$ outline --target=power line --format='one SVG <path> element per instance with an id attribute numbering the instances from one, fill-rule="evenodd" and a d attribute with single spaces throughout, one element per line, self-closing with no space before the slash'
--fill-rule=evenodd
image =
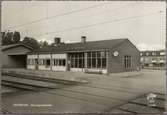
<path id="1" fill-rule="evenodd" d="M 99 25 L 111 23 L 122 21 L 126 21 L 127 20 L 139 18 L 148 16 L 158 14 L 163 12 L 161 11 L 156 12 L 147 14 L 145 14 L 137 16 L 132 16 L 124 18 L 117 19 L 108 21 L 101 22 L 99 23 L 91 24 L 83 26 L 76 27 L 62 30 L 58 31 L 49 32 L 42 34 L 34 35 L 32 35 L 37 37 L 47 35 L 55 33 L 63 32 L 68 31 L 72 31 L 73 30 L 87 28 Z"/>
<path id="2" fill-rule="evenodd" d="M 126 7 L 128 7 L 126 6 L 130 4 L 128 4 L 124 6 L 118 8 L 112 9 L 110 10 L 115 11 Z M 56 26 L 58 24 L 53 25 Z M 89 14 L 88 18 L 90 16 Z M 97 16 L 95 15 L 93 15 L 93 16 Z M 59 24 L 61 24 L 60 22 Z M 116 12 L 114 12 L 114 13 L 115 13 Z M 33 27 L 33 29 L 34 29 L 34 28 Z M 92 16 L 92 15 L 91 15 L 91 16 Z"/>
<path id="3" fill-rule="evenodd" d="M 95 5 L 85 8 L 83 8 L 81 9 L 68 12 L 67 12 L 53 16 L 49 17 L 47 16 L 44 18 L 43 18 L 29 22 L 29 23 L 22 24 L 15 26 L 6 28 L 5 30 L 13 28 L 18 28 L 24 26 L 33 24 L 39 22 L 46 20 L 50 20 L 54 18 L 63 16 L 75 13 L 87 10 L 98 7 L 102 6 L 108 3 L 104 3 L 102 4 Z"/>

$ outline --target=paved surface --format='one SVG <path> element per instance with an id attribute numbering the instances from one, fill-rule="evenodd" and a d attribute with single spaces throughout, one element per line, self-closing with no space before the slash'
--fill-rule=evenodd
<path id="1" fill-rule="evenodd" d="M 76 81 L 78 82 L 87 83 L 90 81 L 86 78 L 88 78 L 92 76 L 96 76 L 96 74 L 86 74 L 82 72 L 67 72 L 69 71 L 65 72 L 55 71 L 35 70 L 19 69 L 15 69 L 9 68 L 11 69 L 2 69 L 3 74 L 4 73 L 19 74 L 24 76 L 22 77 L 27 77 L 24 75 L 28 75 L 30 77 L 38 77 L 45 78 L 60 80 Z M 131 72 L 117 73 L 113 73 L 109 75 L 102 75 L 104 76 L 119 77 L 136 76 L 141 74 L 141 72 L 140 72 L 134 71 L 136 72 Z M 102 76 L 101 74 L 100 76 Z"/>
<path id="2" fill-rule="evenodd" d="M 7 76 L 2 76 L 2 79 L 0 80 L 5 81 L 11 82 L 14 83 L 12 82 L 17 83 L 30 85 L 33 86 L 31 85 L 39 87 L 51 88 L 55 88 L 57 85 L 58 84 L 47 82 L 39 81 L 35 80 L 37 81 L 29 79 L 24 79 L 15 77 Z"/>
<path id="3" fill-rule="evenodd" d="M 148 94 L 141 96 L 136 99 L 132 100 L 129 100 L 129 102 L 125 104 L 115 108 L 110 111 L 111 112 L 117 113 L 120 112 L 133 114 L 146 113 L 144 114 L 153 113 L 151 114 L 155 113 L 153 114 L 158 113 L 163 113 L 165 110 L 165 96 L 163 94 L 153 93 L 158 97 L 154 98 L 155 103 L 154 101 L 153 105 L 154 103 L 154 106 L 151 106 L 152 103 L 149 103 L 149 100 L 147 98 Z"/>
<path id="4" fill-rule="evenodd" d="M 11 111 L 15 113 L 20 112 L 48 112 L 83 112 L 112 112 L 118 110 L 117 106 L 123 108 L 118 111 L 127 112 L 122 109 L 131 108 L 134 104 L 130 103 L 129 105 L 123 106 L 131 101 L 141 96 L 150 92 L 155 92 L 159 94 L 162 94 L 161 97 L 164 98 L 165 88 L 165 71 L 153 70 L 155 71 L 149 70 L 143 70 L 140 74 L 132 75 L 129 73 L 123 73 L 122 75 L 114 74 L 108 76 L 106 75 L 91 74 L 77 73 L 72 73 L 72 76 L 77 79 L 80 78 L 84 80 L 89 81 L 89 83 L 85 84 L 67 86 L 60 88 L 52 89 L 38 92 L 26 91 L 22 91 L 8 95 L 2 96 L 3 108 L 8 111 Z M 58 72 L 59 74 L 55 73 L 55 77 L 60 74 L 68 76 L 70 74 L 67 72 L 62 73 Z M 23 106 L 14 105 L 14 104 L 26 104 Z M 145 110 L 144 107 L 140 109 Z M 140 104 L 139 106 L 136 108 L 140 108 Z M 163 111 L 158 111 L 161 112 Z"/>

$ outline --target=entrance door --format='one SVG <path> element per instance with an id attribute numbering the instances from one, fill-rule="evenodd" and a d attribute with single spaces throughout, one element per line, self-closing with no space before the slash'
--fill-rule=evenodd
<path id="1" fill-rule="evenodd" d="M 38 59 L 35 59 L 35 69 L 38 70 Z"/>

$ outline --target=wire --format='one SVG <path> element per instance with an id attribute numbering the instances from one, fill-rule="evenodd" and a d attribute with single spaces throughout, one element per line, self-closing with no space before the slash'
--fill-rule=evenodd
<path id="1" fill-rule="evenodd" d="M 94 8 L 102 6 L 105 4 L 106 4 L 108 3 L 105 3 L 101 4 L 95 5 L 85 8 L 84 8 L 77 10 L 72 11 L 64 13 L 49 17 L 47 16 L 44 18 L 43 18 L 29 22 L 29 23 L 22 24 L 15 26 L 6 28 L 5 30 L 14 28 L 18 28 L 24 26 L 32 24 L 46 20 L 50 20 L 54 18 L 63 16 L 75 13 L 83 11 Z"/>
<path id="2" fill-rule="evenodd" d="M 38 37 L 51 34 L 56 33 L 68 31 L 72 31 L 73 30 L 87 28 L 99 25 L 111 23 L 122 21 L 126 21 L 126 20 L 139 18 L 148 16 L 157 14 L 162 13 L 162 11 L 158 11 L 158 12 L 151 13 L 137 16 L 132 16 L 124 18 L 117 19 L 108 21 L 101 22 L 99 23 L 91 24 L 83 26 L 71 28 L 58 31 L 48 32 L 43 34 L 33 35 L 34 36 Z"/>
<path id="3" fill-rule="evenodd" d="M 118 10 L 123 8 L 128 7 L 129 4 L 125 5 L 125 6 L 113 9 L 110 9 L 112 10 L 113 14 L 114 13 L 116 12 L 114 12 L 113 11 L 114 11 Z M 92 15 L 88 15 L 88 16 L 85 17 L 92 17 L 93 16 Z M 59 21 L 59 26 L 61 24 Z M 54 25 L 52 26 L 54 26 L 58 25 L 56 24 Z M 106 12 L 110 12 L 109 11 L 111 10 L 108 11 Z M 98 13 L 97 13 L 95 14 L 100 14 Z M 95 16 L 97 15 L 93 15 L 94 16 Z M 63 21 L 62 23 L 64 23 Z M 35 29 L 34 27 L 33 29 Z M 69 21 L 68 20 L 68 22 L 69 22 Z"/>

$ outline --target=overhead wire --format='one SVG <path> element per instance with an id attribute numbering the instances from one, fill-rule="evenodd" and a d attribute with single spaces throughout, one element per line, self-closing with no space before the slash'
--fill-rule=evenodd
<path id="1" fill-rule="evenodd" d="M 75 13 L 87 10 L 98 7 L 102 6 L 108 3 L 104 3 L 102 4 L 95 5 L 85 8 L 84 8 L 77 10 L 72 11 L 59 14 L 54 16 L 49 16 L 51 17 L 45 16 L 47 17 L 36 20 L 26 23 L 14 26 L 5 28 L 4 30 L 6 30 L 14 28 L 19 28 L 24 26 L 33 24 L 39 22 L 46 20 L 50 20 L 54 18 L 63 16 Z"/>
<path id="2" fill-rule="evenodd" d="M 130 4 L 125 5 L 125 6 L 113 9 L 112 10 L 111 8 L 112 12 L 126 7 L 128 7 L 126 6 Z M 92 15 L 88 15 L 88 16 L 85 17 L 92 17 L 93 16 Z M 56 26 L 57 24 L 53 25 L 52 23 L 52 26 Z M 58 23 L 60 26 L 61 23 L 60 22 Z M 97 15 L 93 15 L 94 16 L 95 16 Z M 35 29 L 34 27 L 33 29 Z M 115 13 L 116 12 L 114 12 L 114 13 Z M 98 14 L 99 14 L 99 13 L 98 12 Z M 69 22 L 69 21 L 68 20 L 68 22 Z M 63 21 L 63 23 L 64 23 L 64 22 Z"/>
<path id="3" fill-rule="evenodd" d="M 87 28 L 100 25 L 105 24 L 112 23 L 116 22 L 129 20 L 139 18 L 148 16 L 158 14 L 162 12 L 163 11 L 159 11 L 157 12 L 146 14 L 134 16 L 130 16 L 125 18 L 123 18 L 113 20 L 105 21 L 93 24 L 85 25 L 86 26 L 81 26 L 77 27 L 69 28 L 63 30 L 48 32 L 43 34 L 33 35 L 32 36 L 40 37 L 45 35 L 49 35 L 50 34 L 63 32 L 75 30 L 78 29 L 76 30 L 80 29 Z"/>

